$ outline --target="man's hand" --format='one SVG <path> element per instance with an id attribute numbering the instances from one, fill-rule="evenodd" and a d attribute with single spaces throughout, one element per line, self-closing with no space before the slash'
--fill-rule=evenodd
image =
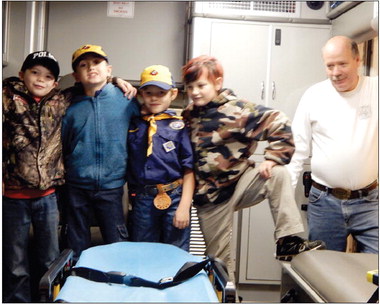
<path id="1" fill-rule="evenodd" d="M 279 164 L 274 161 L 270 160 L 266 160 L 262 162 L 259 167 L 260 176 L 266 179 L 267 179 L 271 178 L 272 174 L 272 168 L 277 165 Z"/>

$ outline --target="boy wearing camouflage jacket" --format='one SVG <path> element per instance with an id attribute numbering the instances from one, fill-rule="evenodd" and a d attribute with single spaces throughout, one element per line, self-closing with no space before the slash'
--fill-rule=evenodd
<path id="1" fill-rule="evenodd" d="M 294 235 L 304 230 L 298 207 L 295 201 L 289 175 L 284 165 L 290 162 L 294 149 L 294 144 L 289 120 L 282 112 L 240 99 L 229 89 L 222 89 L 223 79 L 223 68 L 216 58 L 208 56 L 200 56 L 189 61 L 183 68 L 183 76 L 188 96 L 194 101 L 183 111 L 183 116 L 191 128 L 191 140 L 193 145 L 195 162 L 196 189 L 194 199 L 206 243 L 206 253 L 215 255 L 225 261 L 231 278 L 234 279 L 230 255 L 230 242 L 234 211 L 253 206 L 268 198 L 275 225 L 274 236 L 277 242 L 276 258 L 289 260 L 293 256 L 303 251 L 323 248 L 324 244 L 319 241 L 310 242 Z M 268 141 L 263 163 L 257 166 L 249 158 L 253 155 L 259 141 Z"/>
<path id="2" fill-rule="evenodd" d="M 55 187 L 64 184 L 64 174 L 63 161 L 61 153 L 61 119 L 68 105 L 64 96 L 60 91 L 56 89 L 59 72 L 59 65 L 53 55 L 45 51 L 31 53 L 27 56 L 19 74 L 20 78 L 14 77 L 3 80 L 3 204 L 2 208 L 3 234 L 3 302 L 34 302 L 31 293 L 31 277 L 29 269 L 28 246 L 30 226 L 33 222 L 34 242 L 38 250 L 35 264 L 38 274 L 32 282 L 38 283 L 39 279 L 49 266 L 59 256 L 58 237 L 58 220 L 59 216 L 55 191 Z M 32 290 L 36 290 L 36 285 Z"/>

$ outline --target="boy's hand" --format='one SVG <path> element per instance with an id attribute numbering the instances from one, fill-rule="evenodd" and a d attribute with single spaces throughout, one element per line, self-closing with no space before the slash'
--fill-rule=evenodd
<path id="1" fill-rule="evenodd" d="M 173 219 L 173 224 L 176 228 L 181 229 L 183 229 L 190 225 L 190 213 L 188 209 L 186 208 L 182 208 L 179 206 L 177 210 Z"/>
<path id="2" fill-rule="evenodd" d="M 136 96 L 137 92 L 137 89 L 134 87 L 128 82 L 118 77 L 115 77 L 113 81 L 114 81 L 117 86 L 124 92 L 124 96 L 128 97 L 130 99 Z"/>
<path id="3" fill-rule="evenodd" d="M 266 160 L 262 162 L 259 167 L 260 176 L 266 179 L 267 179 L 271 178 L 272 174 L 272 168 L 277 165 L 279 164 L 274 161 L 270 160 Z"/>

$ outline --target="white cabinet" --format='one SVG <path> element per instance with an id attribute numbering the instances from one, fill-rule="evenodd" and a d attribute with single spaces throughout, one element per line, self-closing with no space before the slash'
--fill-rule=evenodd
<path id="1" fill-rule="evenodd" d="M 193 21 L 192 57 L 206 54 L 214 56 L 220 60 L 225 69 L 224 86 L 234 90 L 238 96 L 263 105 L 281 110 L 292 118 L 302 94 L 311 85 L 326 78 L 321 55 L 321 48 L 330 37 L 330 25 L 324 25 L 273 23 L 229 20 L 195 17 Z M 242 211 L 239 217 L 239 234 L 237 238 L 238 283 L 279 284 L 281 271 L 280 267 L 274 257 L 275 251 L 275 245 L 273 237 L 274 226 L 267 200 L 258 205 Z M 262 152 L 266 142 L 257 149 L 254 156 L 259 163 L 263 158 Z"/>
<path id="2" fill-rule="evenodd" d="M 322 62 L 321 53 L 322 46 L 330 36 L 330 25 L 294 24 L 239 21 L 196 17 L 193 18 L 192 57 L 204 54 L 213 55 L 221 61 L 225 71 L 224 86 L 234 90 L 239 97 L 284 111 L 292 119 L 300 98 L 305 89 L 315 82 L 325 78 L 325 73 Z"/>
<path id="3" fill-rule="evenodd" d="M 321 48 L 330 37 L 330 27 L 325 25 L 299 25 L 290 24 L 286 25 L 273 25 L 271 33 L 272 37 L 269 74 L 268 91 L 266 102 L 268 106 L 281 110 L 287 114 L 292 119 L 300 99 L 305 90 L 311 85 L 326 78 L 326 75 L 321 54 Z M 275 36 L 276 31 L 280 31 L 281 39 L 281 45 L 274 45 Z"/>
<path id="4" fill-rule="evenodd" d="M 265 84 L 267 80 L 269 58 L 268 45 L 270 37 L 268 36 L 270 26 L 266 24 L 247 22 L 234 22 L 216 19 L 200 18 L 193 18 L 193 39 L 192 56 L 194 57 L 203 54 L 213 55 L 220 60 L 224 68 L 224 86 L 233 89 L 235 93 L 240 96 L 256 102 L 265 103 Z"/>

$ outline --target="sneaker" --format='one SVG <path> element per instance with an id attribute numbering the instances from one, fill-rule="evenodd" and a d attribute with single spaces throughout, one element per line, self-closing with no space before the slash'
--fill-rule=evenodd
<path id="1" fill-rule="evenodd" d="M 277 244 L 276 254 L 276 258 L 280 260 L 287 261 L 291 261 L 292 257 L 302 252 L 312 250 L 325 249 L 326 247 L 324 242 L 319 240 L 311 241 L 305 240 L 297 236 L 288 236 L 284 237 L 281 245 Z"/>

